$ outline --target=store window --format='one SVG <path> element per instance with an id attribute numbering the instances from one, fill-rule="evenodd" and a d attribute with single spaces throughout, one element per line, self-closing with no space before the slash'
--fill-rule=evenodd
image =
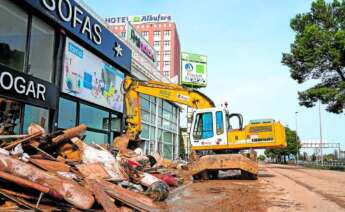
<path id="1" fill-rule="evenodd" d="M 111 114 L 112 119 L 111 120 L 111 130 L 116 132 L 120 132 L 121 130 L 121 119 L 118 115 L 114 114 Z"/>
<path id="2" fill-rule="evenodd" d="M 21 104 L 18 102 L 9 100 L 2 98 L 0 98 L 0 135 L 8 135 L 19 134 L 20 126 L 20 120 Z"/>
<path id="3" fill-rule="evenodd" d="M 55 33 L 53 28 L 48 25 L 42 21 L 35 17 L 33 17 L 32 22 L 31 38 L 30 45 L 29 73 L 38 78 L 51 82 L 52 78 L 53 68 L 54 42 Z"/>
<path id="4" fill-rule="evenodd" d="M 102 130 L 107 130 L 109 129 L 108 125 L 104 125 L 104 120 L 109 119 L 109 113 L 100 109 L 92 107 L 84 104 L 80 104 L 80 124 L 85 124 L 90 128 L 92 128 Z"/>
<path id="5" fill-rule="evenodd" d="M 91 143 L 102 144 L 107 144 L 108 142 L 108 134 L 106 133 L 102 133 L 90 131 L 86 131 L 85 135 L 86 135 L 85 139 L 86 143 L 93 144 Z"/>
<path id="6" fill-rule="evenodd" d="M 60 98 L 59 102 L 59 106 L 58 127 L 61 128 L 65 129 L 67 128 L 74 127 L 76 124 L 76 119 L 77 103 L 73 101 L 62 98 Z"/>
<path id="7" fill-rule="evenodd" d="M 24 133 L 27 133 L 28 128 L 31 123 L 35 123 L 40 125 L 41 126 L 47 131 L 48 131 L 49 117 L 49 111 L 45 109 L 34 106 L 29 105 L 25 105 L 24 114 L 24 118 L 23 129 Z"/>
<path id="8" fill-rule="evenodd" d="M 18 7 L 12 3 L 6 0 L 1 0 L 0 3 L 0 63 L 7 66 L 12 68 L 18 71 L 23 71 L 24 67 L 25 50 L 27 35 L 27 25 L 28 15 L 22 10 Z"/>

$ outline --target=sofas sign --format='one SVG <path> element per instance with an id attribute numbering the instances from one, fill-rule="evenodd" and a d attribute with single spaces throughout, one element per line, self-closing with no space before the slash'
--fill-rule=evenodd
<path id="1" fill-rule="evenodd" d="M 81 6 L 73 0 L 23 0 L 29 5 L 33 7 L 41 13 L 46 16 L 65 29 L 81 39 L 88 44 L 97 50 L 99 53 L 104 55 L 122 67 L 127 71 L 130 71 L 131 67 L 131 50 L 119 39 L 105 27 L 95 18 Z M 114 52 L 114 47 L 121 48 L 121 54 Z"/>

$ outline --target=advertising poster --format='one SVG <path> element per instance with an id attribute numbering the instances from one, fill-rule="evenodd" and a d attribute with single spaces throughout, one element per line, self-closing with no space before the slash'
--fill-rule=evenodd
<path id="1" fill-rule="evenodd" d="M 124 79 L 124 74 L 102 60 L 73 41 L 67 38 L 66 43 L 63 77 L 63 81 L 62 90 L 63 92 L 93 103 L 119 112 L 123 112 L 123 102 L 122 83 Z"/>
<path id="2" fill-rule="evenodd" d="M 126 40 L 128 40 L 132 44 L 137 47 L 137 49 L 143 53 L 153 62 L 157 61 L 156 60 L 156 53 L 155 49 L 151 46 L 139 32 L 135 30 L 135 29 L 128 21 L 126 24 Z"/>
<path id="3" fill-rule="evenodd" d="M 207 57 L 203 55 L 187 53 L 182 51 L 181 56 L 181 83 L 188 86 L 193 87 L 206 87 L 207 85 Z"/>

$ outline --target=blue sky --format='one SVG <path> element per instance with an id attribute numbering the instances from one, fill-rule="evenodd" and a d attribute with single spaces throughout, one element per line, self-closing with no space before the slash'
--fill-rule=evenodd
<path id="1" fill-rule="evenodd" d="M 294 38 L 294 34 L 289 25 L 290 19 L 298 13 L 309 11 L 311 0 L 290 0 L 286 1 L 268 0 L 252 0 L 248 1 L 236 0 L 132 0 L 125 1 L 112 0 L 84 0 L 92 9 L 102 17 L 157 14 L 161 13 L 170 14 L 177 25 L 181 43 L 182 51 L 204 54 L 208 56 L 209 83 L 207 88 L 200 90 L 209 96 L 219 105 L 225 101 L 229 101 L 231 112 L 239 112 L 243 114 L 245 121 L 260 118 L 273 118 L 282 122 L 295 130 L 295 111 L 299 112 L 297 117 L 298 123 L 298 132 L 302 140 L 319 138 L 319 124 L 318 108 L 307 109 L 298 105 L 297 92 L 306 89 L 310 83 L 299 85 L 289 77 L 289 69 L 281 64 L 282 52 L 288 52 L 290 44 Z M 341 142 L 345 149 L 345 114 L 336 115 L 327 112 L 322 108 L 323 137 L 327 140 Z"/>

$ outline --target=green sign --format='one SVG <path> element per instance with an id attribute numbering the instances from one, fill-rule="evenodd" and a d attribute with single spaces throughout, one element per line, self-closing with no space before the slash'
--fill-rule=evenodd
<path id="1" fill-rule="evenodd" d="M 181 55 L 181 84 L 186 85 L 192 87 L 206 87 L 207 85 L 207 56 L 203 55 L 184 52 L 182 52 Z"/>

